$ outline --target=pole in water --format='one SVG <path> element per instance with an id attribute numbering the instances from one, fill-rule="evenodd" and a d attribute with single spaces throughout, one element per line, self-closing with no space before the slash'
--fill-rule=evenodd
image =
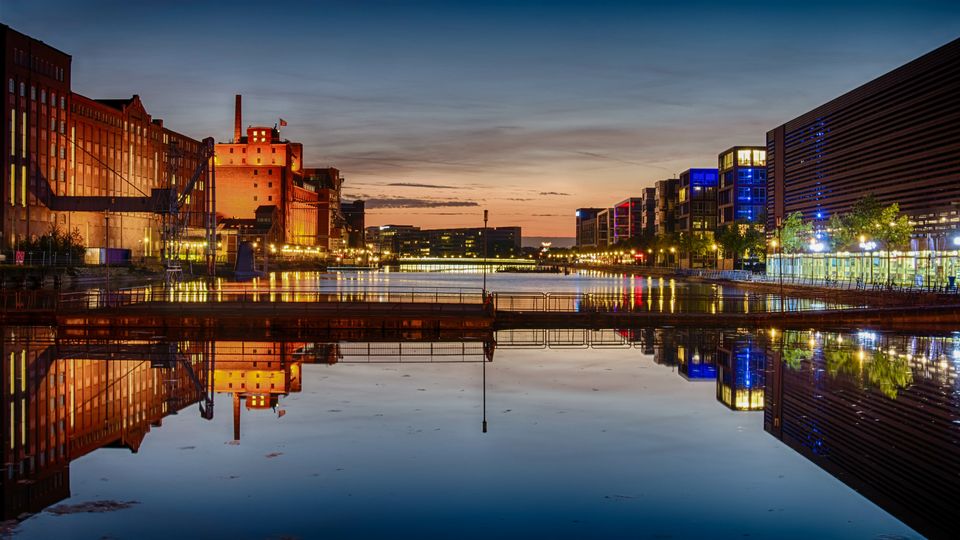
<path id="1" fill-rule="evenodd" d="M 482 361 L 482 402 L 483 404 L 482 408 L 483 412 L 482 429 L 482 433 L 487 433 L 486 403 L 486 366 L 487 360 L 484 358 Z"/>

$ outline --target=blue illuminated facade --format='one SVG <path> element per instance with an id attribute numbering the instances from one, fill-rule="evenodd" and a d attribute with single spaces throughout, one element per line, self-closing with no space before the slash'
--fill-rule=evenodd
<path id="1" fill-rule="evenodd" d="M 718 159 L 719 182 L 718 193 L 718 226 L 734 222 L 756 223 L 759 229 L 763 227 L 766 204 L 766 186 L 767 180 L 766 157 L 766 148 L 762 146 L 736 146 L 719 154 Z"/>

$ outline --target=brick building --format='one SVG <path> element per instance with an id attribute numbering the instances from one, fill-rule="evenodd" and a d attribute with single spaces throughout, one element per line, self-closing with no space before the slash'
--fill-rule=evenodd
<path id="1" fill-rule="evenodd" d="M 102 212 L 50 210 L 47 202 L 50 196 L 99 197 L 149 196 L 152 189 L 185 184 L 200 163 L 201 142 L 163 127 L 163 122 L 150 116 L 137 94 L 125 99 L 93 99 L 71 92 L 71 56 L 48 45 L 0 24 L 0 39 L 3 43 L 2 70 L 5 83 L 0 142 L 3 170 L 0 242 L 5 250 L 16 249 L 20 244 L 48 233 L 54 225 L 66 231 L 78 231 L 87 247 L 108 247 L 129 249 L 134 257 L 159 255 L 160 222 L 153 212 L 116 213 L 108 217 Z M 202 227 L 207 185 L 200 181 L 185 208 L 192 226 Z"/>
<path id="2" fill-rule="evenodd" d="M 234 136 L 232 142 L 216 144 L 216 172 L 220 195 L 217 201 L 217 214 L 224 219 L 251 219 L 261 206 L 276 206 L 279 223 L 275 224 L 282 242 L 294 246 L 316 247 L 323 251 L 331 251 L 343 247 L 345 223 L 340 211 L 340 195 L 343 179 L 336 168 L 305 168 L 303 164 L 303 144 L 281 138 L 277 127 L 252 126 L 242 130 L 241 96 L 237 95 L 236 102 Z"/>

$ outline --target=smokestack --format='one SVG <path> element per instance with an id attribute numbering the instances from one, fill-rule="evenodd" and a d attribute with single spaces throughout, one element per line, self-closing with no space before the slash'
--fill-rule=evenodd
<path id="1" fill-rule="evenodd" d="M 238 94 L 235 97 L 235 122 L 234 139 L 234 143 L 240 143 L 242 134 L 242 96 Z"/>

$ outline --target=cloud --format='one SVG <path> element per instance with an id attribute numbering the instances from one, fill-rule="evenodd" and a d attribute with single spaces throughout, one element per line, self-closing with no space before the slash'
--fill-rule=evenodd
<path id="1" fill-rule="evenodd" d="M 570 196 L 570 194 L 568 193 L 550 191 L 547 191 L 543 192 L 539 192 L 539 195 L 544 196 Z"/>
<path id="2" fill-rule="evenodd" d="M 465 189 L 457 186 L 452 186 L 435 184 L 419 183 L 411 182 L 395 182 L 386 184 L 387 186 L 404 187 L 411 187 L 433 189 Z"/>
<path id="3" fill-rule="evenodd" d="M 369 209 L 388 208 L 431 208 L 454 207 L 475 207 L 480 205 L 474 201 L 443 200 L 425 199 L 401 197 L 383 198 L 372 198 L 367 200 L 365 207 Z"/>

